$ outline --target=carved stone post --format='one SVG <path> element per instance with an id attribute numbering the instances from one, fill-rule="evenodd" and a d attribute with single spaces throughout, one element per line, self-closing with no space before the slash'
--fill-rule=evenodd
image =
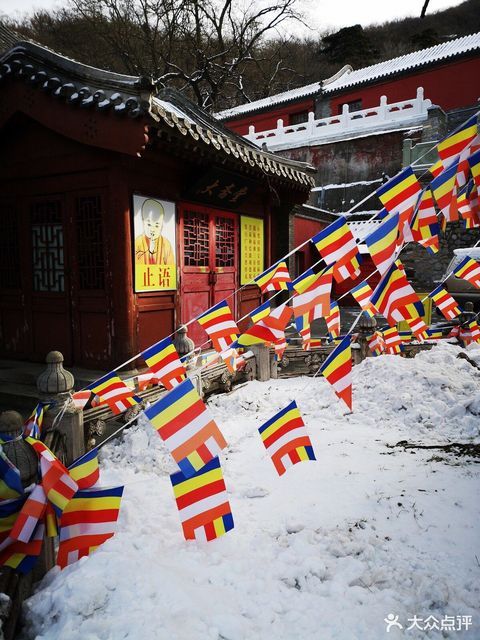
<path id="1" fill-rule="evenodd" d="M 250 350 L 254 353 L 256 362 L 256 379 L 260 381 L 266 381 L 270 379 L 270 354 L 269 349 L 264 345 L 261 344 L 257 345 L 251 345 Z"/>
<path id="2" fill-rule="evenodd" d="M 186 368 L 194 368 L 196 358 L 194 341 L 188 336 L 188 330 L 186 325 L 181 325 L 178 329 L 174 336 L 173 343 L 180 358 L 190 354 L 185 364 Z"/>
<path id="3" fill-rule="evenodd" d="M 63 368 L 63 355 L 57 351 L 48 352 L 46 359 L 47 369 L 37 378 L 37 386 L 40 402 L 49 403 L 50 407 L 45 412 L 42 429 L 44 442 L 50 446 L 66 466 L 85 453 L 85 441 L 82 410 L 76 408 L 70 394 L 74 386 L 74 378 L 72 374 Z"/>
<path id="4" fill-rule="evenodd" d="M 358 335 L 356 343 L 352 344 L 352 353 L 354 364 L 358 364 L 370 355 L 369 352 L 368 339 L 374 332 L 377 325 L 375 318 L 369 316 L 365 313 L 363 313 L 358 323 Z"/>

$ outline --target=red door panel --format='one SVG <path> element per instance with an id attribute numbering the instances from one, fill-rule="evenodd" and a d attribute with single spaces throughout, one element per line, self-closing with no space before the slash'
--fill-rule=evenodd
<path id="1" fill-rule="evenodd" d="M 195 205 L 184 205 L 180 211 L 180 252 L 182 268 L 181 281 L 181 296 L 182 322 L 187 322 L 201 314 L 210 307 L 226 298 L 235 315 L 235 302 L 230 296 L 236 288 L 237 270 L 238 219 L 235 214 L 214 211 Z M 196 347 L 207 346 L 208 336 L 196 321 L 189 326 L 189 336 L 194 340 Z"/>

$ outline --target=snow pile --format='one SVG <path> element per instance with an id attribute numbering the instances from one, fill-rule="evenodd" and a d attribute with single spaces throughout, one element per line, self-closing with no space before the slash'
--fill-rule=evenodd
<path id="1" fill-rule="evenodd" d="M 213 543 L 184 542 L 168 476 L 175 468 L 161 441 L 148 424 L 133 427 L 122 440 L 102 450 L 102 484 L 126 484 L 117 535 L 91 556 L 62 571 L 52 570 L 26 605 L 28 637 L 77 640 L 131 638 L 181 640 L 198 639 L 227 640 L 314 639 L 374 640 L 387 637 L 437 638 L 439 631 L 400 631 L 394 627 L 386 637 L 385 617 L 393 612 L 405 627 L 411 617 L 473 615 L 474 628 L 453 637 L 480 638 L 478 613 L 479 591 L 477 562 L 479 521 L 476 487 L 478 472 L 471 460 L 448 457 L 440 450 L 389 448 L 400 440 L 426 444 L 479 441 L 480 372 L 457 356 L 459 347 L 441 344 L 411 360 L 390 356 L 369 359 L 354 369 L 354 413 L 348 415 L 325 380 L 300 378 L 249 384 L 229 394 L 212 398 L 209 404 L 230 445 L 221 457 L 236 529 Z M 318 460 L 293 466 L 279 479 L 258 435 L 257 428 L 292 399 L 298 399 Z"/>

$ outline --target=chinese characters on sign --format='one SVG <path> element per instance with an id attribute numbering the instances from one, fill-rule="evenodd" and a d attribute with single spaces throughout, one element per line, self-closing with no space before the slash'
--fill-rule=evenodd
<path id="1" fill-rule="evenodd" d="M 263 220 L 245 216 L 241 216 L 240 224 L 241 232 L 241 255 L 240 278 L 240 284 L 242 285 L 252 281 L 255 277 L 263 271 L 264 267 L 264 229 Z"/>
<path id="2" fill-rule="evenodd" d="M 384 620 L 386 624 L 386 631 L 389 633 L 391 629 L 396 628 L 407 631 L 414 630 L 427 631 L 431 630 L 448 631 L 456 631 L 469 630 L 473 623 L 471 615 L 445 615 L 441 618 L 437 618 L 433 615 L 423 618 L 416 615 L 406 620 L 409 625 L 399 622 L 399 616 L 390 612 Z"/>
<path id="3" fill-rule="evenodd" d="M 256 185 L 253 180 L 219 168 L 212 168 L 199 175 L 192 176 L 192 179 L 188 183 L 185 198 L 206 203 L 222 209 L 236 209 L 250 197 L 256 189 Z"/>
<path id="4" fill-rule="evenodd" d="M 176 289 L 176 278 L 175 203 L 141 196 L 134 196 L 133 200 L 134 216 L 133 220 L 134 236 L 134 254 L 135 292 L 158 291 Z"/>

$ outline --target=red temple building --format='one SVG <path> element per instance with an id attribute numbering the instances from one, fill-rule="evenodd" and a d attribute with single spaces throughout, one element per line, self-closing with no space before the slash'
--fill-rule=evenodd
<path id="1" fill-rule="evenodd" d="M 259 287 L 247 283 L 292 247 L 287 227 L 293 207 L 305 201 L 314 183 L 311 167 L 265 151 L 225 127 L 175 91 L 158 91 L 150 80 L 107 72 L 75 62 L 30 41 L 22 40 L 0 25 L 0 357 L 43 362 L 46 352 L 56 348 L 64 353 L 66 363 L 105 370 L 122 363 L 226 297 L 237 319 L 260 303 Z M 190 324 L 189 334 L 199 346 L 207 337 L 197 323 Z M 231 296 L 243 284 L 240 294 Z"/>

